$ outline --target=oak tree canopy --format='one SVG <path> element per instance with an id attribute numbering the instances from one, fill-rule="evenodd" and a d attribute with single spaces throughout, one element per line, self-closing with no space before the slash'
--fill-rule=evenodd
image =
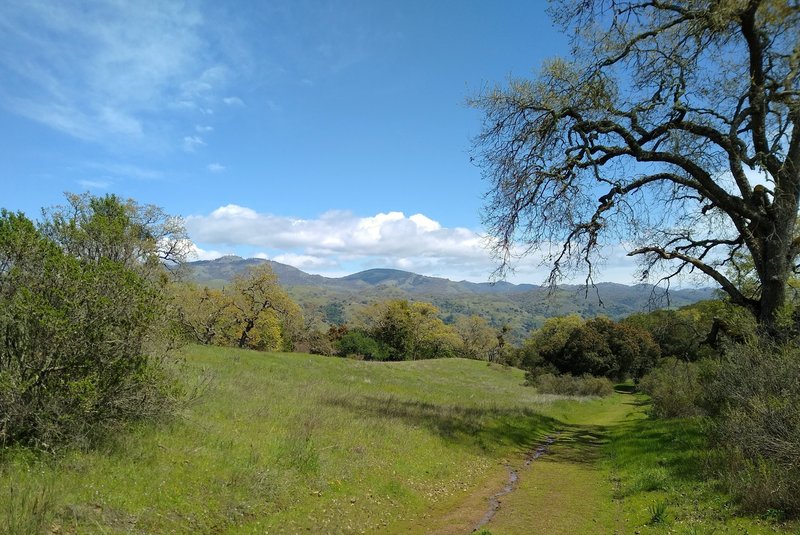
<path id="1" fill-rule="evenodd" d="M 584 269 L 591 285 L 602 246 L 621 242 L 640 261 L 641 274 L 667 284 L 680 273 L 701 272 L 715 281 L 734 303 L 748 310 L 770 330 L 787 301 L 787 281 L 799 268 L 800 239 L 796 224 L 800 191 L 800 19 L 800 2 L 783 0 L 572 0 L 555 2 L 550 8 L 555 21 L 572 34 L 572 57 L 551 59 L 533 79 L 515 79 L 477 95 L 471 103 L 484 112 L 484 128 L 476 139 L 475 155 L 490 185 L 484 219 L 494 239 L 503 274 L 516 254 L 542 253 L 552 269 L 549 281 L 555 283 L 576 270 Z M 751 258 L 760 291 L 747 295 L 732 281 L 731 268 L 742 254 Z"/>

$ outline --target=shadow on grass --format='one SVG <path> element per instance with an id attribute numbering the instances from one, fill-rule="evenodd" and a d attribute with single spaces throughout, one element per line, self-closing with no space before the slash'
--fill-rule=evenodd
<path id="1" fill-rule="evenodd" d="M 648 418 L 624 423 L 614 428 L 612 435 L 614 464 L 623 471 L 633 471 L 636 467 L 649 468 L 657 468 L 665 471 L 669 479 L 690 482 L 705 482 L 705 467 L 708 460 L 708 445 L 699 420 L 683 419 L 654 419 Z"/>
<path id="2" fill-rule="evenodd" d="M 558 436 L 555 446 L 549 453 L 545 459 L 557 462 L 566 462 L 584 465 L 593 465 L 601 459 L 603 455 L 602 447 L 609 442 L 609 427 L 603 426 L 579 425 L 569 425 L 563 427 Z"/>
<path id="3" fill-rule="evenodd" d="M 704 479 L 704 469 L 707 458 L 705 439 L 699 422 L 690 420 L 657 420 L 649 418 L 629 420 L 613 425 L 584 425 L 568 424 L 523 408 L 518 409 L 440 404 L 403 399 L 395 396 L 360 395 L 356 396 L 331 396 L 322 401 L 327 404 L 347 411 L 358 417 L 401 421 L 410 426 L 424 427 L 453 443 L 467 447 L 476 447 L 487 453 L 500 448 L 526 454 L 545 441 L 545 437 L 559 431 L 553 447 L 542 457 L 543 461 L 565 462 L 583 465 L 592 465 L 609 458 L 624 478 L 628 478 L 631 492 L 653 489 L 676 482 L 698 482 Z M 653 472 L 659 481 L 634 483 L 646 476 L 645 472 Z M 642 401 L 638 399 L 630 399 L 625 402 L 636 407 Z"/>
<path id="4" fill-rule="evenodd" d="M 491 451 L 498 447 L 508 447 L 526 452 L 542 441 L 547 434 L 552 432 L 558 424 L 557 420 L 537 413 L 529 409 L 508 409 L 493 407 L 475 407 L 456 405 L 448 405 L 406 400 L 391 396 L 336 396 L 325 399 L 323 403 L 349 411 L 360 417 L 400 420 L 411 426 L 422 426 L 451 442 L 468 446 L 476 446 L 485 451 Z"/>

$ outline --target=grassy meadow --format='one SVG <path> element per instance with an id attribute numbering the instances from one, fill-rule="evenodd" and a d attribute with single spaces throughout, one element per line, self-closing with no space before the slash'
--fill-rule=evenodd
<path id="1" fill-rule="evenodd" d="M 0 533 L 469 533 L 486 514 L 490 498 L 508 482 L 510 469 L 517 471 L 518 482 L 485 527 L 483 533 L 726 533 L 767 533 L 792 529 L 774 518 L 731 520 L 734 512 L 710 481 L 697 481 L 696 464 L 705 462 L 701 437 L 692 424 L 648 420 L 639 397 L 619 393 L 602 400 L 571 399 L 540 395 L 524 385 L 521 370 L 462 359 L 378 363 L 299 354 L 273 354 L 192 345 L 185 350 L 187 382 L 209 381 L 201 396 L 165 425 L 136 428 L 115 437 L 97 451 L 71 451 L 54 458 L 9 450 L 0 461 L 0 485 L 9 499 L 0 500 Z M 556 438 L 548 453 L 533 461 L 525 460 L 548 436 Z"/>

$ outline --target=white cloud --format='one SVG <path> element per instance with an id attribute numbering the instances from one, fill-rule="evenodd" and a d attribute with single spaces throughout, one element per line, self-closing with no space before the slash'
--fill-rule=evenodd
<path id="1" fill-rule="evenodd" d="M 266 99 L 265 103 L 270 111 L 275 112 L 281 112 L 283 111 L 283 107 L 272 99 Z"/>
<path id="2" fill-rule="evenodd" d="M 493 267 L 484 239 L 475 232 L 465 228 L 444 228 L 437 222 L 421 213 L 407 216 L 401 212 L 380 213 L 373 216 L 359 217 L 349 212 L 337 211 L 327 212 L 315 219 L 302 219 L 259 213 L 250 208 L 231 204 L 219 208 L 207 215 L 186 217 L 186 224 L 193 239 L 199 243 L 236 248 L 254 247 L 275 252 L 267 255 L 274 260 L 317 272 L 341 271 L 344 264 L 368 267 L 393 267 L 421 272 L 447 271 L 447 276 L 468 275 L 470 279 L 486 280 Z"/>
<path id="3" fill-rule="evenodd" d="M 195 131 L 201 134 L 213 132 L 214 128 L 213 126 L 205 125 L 195 125 Z"/>
<path id="4" fill-rule="evenodd" d="M 211 260 L 225 256 L 231 253 L 214 250 L 206 250 L 199 247 L 193 243 L 189 243 L 189 258 L 192 260 Z"/>
<path id="5" fill-rule="evenodd" d="M 106 162 L 86 162 L 86 167 L 99 170 L 115 177 L 126 178 L 133 178 L 139 180 L 159 180 L 164 178 L 164 173 L 159 170 L 144 168 L 136 165 Z"/>
<path id="6" fill-rule="evenodd" d="M 236 205 L 226 205 L 215 210 L 207 216 L 190 216 L 186 221 L 196 239 L 200 242 L 238 244 L 279 249 L 303 248 L 312 253 L 333 253 L 366 256 L 384 255 L 399 256 L 428 256 L 485 257 L 484 241 L 476 232 L 463 228 L 445 228 L 420 213 L 407 217 L 401 212 L 380 213 L 369 217 L 359 217 L 349 212 L 333 211 L 322 214 L 318 219 L 299 219 L 259 213 L 249 208 Z"/>
<path id="7" fill-rule="evenodd" d="M 292 253 L 286 253 L 275 256 L 271 259 L 275 261 L 284 264 L 290 265 L 303 270 L 309 269 L 314 270 L 318 270 L 321 268 L 334 268 L 338 266 L 338 263 L 334 260 L 330 258 Z"/>
<path id="8" fill-rule="evenodd" d="M 229 106 L 243 106 L 245 105 L 244 101 L 241 98 L 233 96 L 231 97 L 226 97 L 222 99 L 225 104 Z"/>
<path id="9" fill-rule="evenodd" d="M 201 102 L 208 102 L 210 97 L 214 95 L 216 89 L 225 85 L 229 75 L 227 69 L 220 65 L 215 65 L 204 70 L 198 77 L 186 81 L 181 84 L 181 102 L 188 102 L 192 103 Z"/>
<path id="10" fill-rule="evenodd" d="M 79 180 L 78 183 L 82 188 L 89 189 L 107 189 L 110 185 L 110 181 L 96 180 Z"/>
<path id="11" fill-rule="evenodd" d="M 220 164 L 215 162 L 216 163 L 211 163 L 207 165 L 208 172 L 209 171 L 213 173 L 220 173 L 225 171 L 226 167 Z"/>
<path id="12" fill-rule="evenodd" d="M 360 216 L 344 211 L 329 211 L 312 220 L 261 213 L 244 206 L 229 204 L 218 208 L 207 215 L 194 215 L 186 218 L 187 228 L 193 240 L 206 246 L 237 251 L 240 255 L 267 258 L 294 266 L 309 272 L 335 276 L 371 268 L 394 268 L 456 280 L 487 281 L 497 266 L 487 247 L 488 240 L 475 231 L 462 227 L 448 228 L 424 214 L 407 215 L 398 211 L 379 213 L 372 216 Z M 605 267 L 595 280 L 634 283 L 635 261 L 626 257 L 622 247 L 607 249 Z M 544 255 L 532 255 L 516 263 L 516 270 L 507 277 L 512 282 L 543 283 L 549 270 L 539 264 Z M 583 281 L 579 275 L 573 281 Z"/>
<path id="13" fill-rule="evenodd" d="M 194 152 L 198 147 L 205 146 L 206 144 L 203 139 L 199 136 L 185 136 L 183 139 L 183 147 L 184 151 L 189 152 Z"/>

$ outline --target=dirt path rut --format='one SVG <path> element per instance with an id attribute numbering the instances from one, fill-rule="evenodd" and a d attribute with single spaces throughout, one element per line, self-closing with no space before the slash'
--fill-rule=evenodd
<path id="1" fill-rule="evenodd" d="M 564 424 L 557 434 L 549 436 L 525 455 L 504 465 L 504 470 L 496 473 L 479 489 L 445 514 L 429 519 L 423 533 L 430 535 L 464 535 L 486 531 L 494 535 L 605 533 L 611 534 L 624 532 L 620 509 L 613 499 L 613 484 L 611 475 L 602 461 L 610 429 L 621 423 L 635 411 L 629 397 L 617 394 L 615 403 L 608 403 L 603 410 L 586 416 L 583 420 Z"/>

